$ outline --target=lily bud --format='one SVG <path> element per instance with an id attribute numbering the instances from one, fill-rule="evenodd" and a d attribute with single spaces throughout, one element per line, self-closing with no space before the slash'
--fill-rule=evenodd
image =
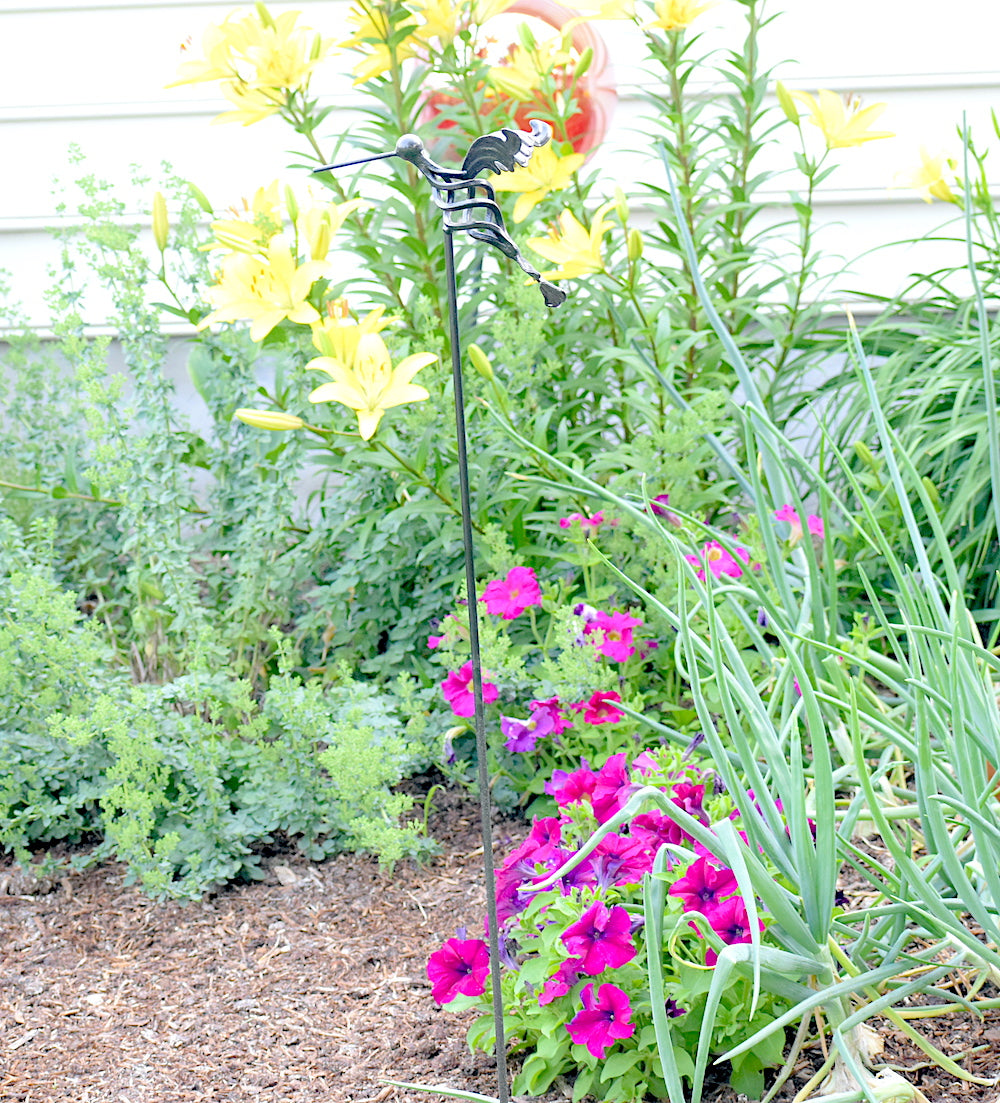
<path id="1" fill-rule="evenodd" d="M 302 418 L 279 411 L 267 411 L 242 408 L 235 411 L 235 417 L 250 426 L 274 431 L 279 430 L 290 430 L 302 428 L 305 424 Z"/>
<path id="2" fill-rule="evenodd" d="M 298 203 L 293 189 L 288 185 L 285 186 L 285 202 L 289 217 L 292 223 L 297 222 L 299 211 Z"/>
<path id="3" fill-rule="evenodd" d="M 628 260 L 633 264 L 643 256 L 643 240 L 641 234 L 637 229 L 634 228 L 629 230 L 627 240 Z"/>
<path id="4" fill-rule="evenodd" d="M 187 185 L 192 196 L 200 208 L 206 213 L 210 215 L 214 214 L 214 208 L 203 192 L 193 183 L 189 181 Z"/>
<path id="5" fill-rule="evenodd" d="M 155 243 L 161 255 L 165 250 L 168 242 L 169 224 L 165 198 L 161 192 L 157 191 L 153 197 L 152 210 L 152 229 Z"/>
<path id="6" fill-rule="evenodd" d="M 593 60 L 594 53 L 593 48 L 588 46 L 583 52 L 575 68 L 574 78 L 577 80 L 581 79 L 587 72 Z"/>
<path id="7" fill-rule="evenodd" d="M 491 381 L 495 378 L 491 363 L 487 356 L 479 346 L 475 344 L 470 344 L 467 350 L 469 359 L 476 371 L 484 378 Z"/>
<path id="8" fill-rule="evenodd" d="M 629 210 L 627 198 L 623 190 L 620 186 L 616 186 L 615 191 L 615 206 L 616 212 L 623 225 L 627 223 L 629 216 Z"/>
<path id="9" fill-rule="evenodd" d="M 874 455 L 868 446 L 862 441 L 854 441 L 854 448 L 856 455 L 869 467 L 873 470 L 877 470 L 877 464 Z"/>
<path id="10" fill-rule="evenodd" d="M 775 92 L 779 105 L 790 122 L 799 127 L 800 115 L 798 109 L 791 94 L 781 81 L 777 81 L 775 87 Z"/>

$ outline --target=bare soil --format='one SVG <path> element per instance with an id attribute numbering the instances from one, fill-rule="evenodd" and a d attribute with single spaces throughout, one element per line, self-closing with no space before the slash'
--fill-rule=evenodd
<path id="1" fill-rule="evenodd" d="M 122 868 L 110 865 L 48 884 L 27 885 L 9 861 L 0 862 L 0 1101 L 26 1103 L 180 1103 L 263 1100 L 273 1103 L 432 1103 L 442 1097 L 391 1086 L 388 1079 L 497 1094 L 492 1058 L 468 1053 L 464 1032 L 471 1018 L 440 1011 L 432 1001 L 424 967 L 429 954 L 461 927 L 480 931 L 484 909 L 477 806 L 460 793 L 438 793 L 430 831 L 442 844 L 441 854 L 422 867 L 407 862 L 388 873 L 367 857 L 346 854 L 315 865 L 288 852 L 269 857 L 269 875 L 264 882 L 232 886 L 197 904 L 153 903 L 135 887 L 122 887 Z M 920 1028 L 955 1058 L 972 1049 L 963 1067 L 985 1077 L 1000 1074 L 1000 1011 L 981 1020 L 966 1016 L 920 1021 Z M 887 1061 L 904 1069 L 932 1103 L 995 1103 L 998 1089 L 966 1084 L 935 1068 L 901 1036 L 886 1028 Z M 495 829 L 498 854 L 524 835 L 524 824 L 498 819 Z M 820 1057 L 806 1053 L 793 1083 L 802 1085 Z M 719 1086 L 714 1103 L 736 1103 L 730 1092 Z M 562 1083 L 550 1102 L 572 1088 Z"/>

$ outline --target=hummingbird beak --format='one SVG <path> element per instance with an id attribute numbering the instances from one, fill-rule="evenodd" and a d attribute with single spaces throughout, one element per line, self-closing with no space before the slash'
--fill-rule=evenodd
<path id="1" fill-rule="evenodd" d="M 349 161 L 322 166 L 312 170 L 313 174 L 329 171 L 333 171 L 399 155 L 394 151 L 389 152 L 365 157 Z"/>

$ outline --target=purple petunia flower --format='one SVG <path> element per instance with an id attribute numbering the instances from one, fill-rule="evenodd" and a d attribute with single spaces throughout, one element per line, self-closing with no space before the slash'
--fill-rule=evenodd
<path id="1" fill-rule="evenodd" d="M 534 711 L 523 721 L 501 715 L 501 730 L 506 739 L 505 747 L 512 752 L 524 753 L 533 751 L 538 740 L 554 732 L 554 722 L 550 710 L 543 708 Z"/>
<path id="2" fill-rule="evenodd" d="M 561 939 L 571 955 L 581 959 L 580 971 L 588 975 L 597 975 L 607 968 L 616 968 L 631 960 L 635 955 L 636 951 L 630 937 L 631 920 L 627 911 L 621 907 L 609 908 L 600 901 L 595 901 L 579 919 L 564 930 Z"/>
<path id="3" fill-rule="evenodd" d="M 593 1056 L 602 1059 L 617 1040 L 631 1037 L 635 1031 L 635 1025 L 630 1021 L 631 1007 L 626 993 L 613 984 L 603 984 L 595 995 L 593 984 L 588 984 L 581 992 L 583 1008 L 567 1025 L 567 1029 L 575 1044 L 584 1045 Z"/>

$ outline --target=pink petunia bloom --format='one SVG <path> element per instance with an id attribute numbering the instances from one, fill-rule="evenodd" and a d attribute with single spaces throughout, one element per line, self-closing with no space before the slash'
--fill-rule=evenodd
<path id="1" fill-rule="evenodd" d="M 617 520 L 606 521 L 602 509 L 589 518 L 579 513 L 574 513 L 569 516 L 559 520 L 559 526 L 564 529 L 570 529 L 575 523 L 579 524 L 585 535 L 589 533 L 594 534 L 606 522 L 613 527 L 618 524 Z"/>
<path id="2" fill-rule="evenodd" d="M 617 813 L 628 801 L 639 786 L 631 781 L 624 751 L 607 758 L 597 775 L 595 787 L 591 797 L 595 816 L 600 823 L 604 823 Z"/>
<path id="3" fill-rule="evenodd" d="M 652 870 L 652 857 L 640 839 L 615 834 L 611 834 L 602 839 L 593 853 L 595 874 L 598 886 L 604 888 L 623 885 L 636 885 L 640 883 L 644 874 Z"/>
<path id="4" fill-rule="evenodd" d="M 446 635 L 434 636 L 433 635 L 428 637 L 427 642 L 428 649 L 435 649 L 445 642 L 447 638 Z"/>
<path id="5" fill-rule="evenodd" d="M 797 513 L 791 504 L 786 504 L 774 512 L 775 520 L 787 522 L 790 526 L 789 543 L 793 545 L 801 539 L 803 534 L 803 527 L 801 515 Z M 811 535 L 823 540 L 825 533 L 824 523 L 820 516 L 809 513 L 806 517 L 806 528 Z"/>
<path id="6" fill-rule="evenodd" d="M 737 896 L 723 902 L 707 917 L 712 928 L 727 946 L 752 942 L 750 921 L 743 899 Z M 706 949 L 706 964 L 713 965 L 717 962 L 717 954 L 712 949 Z M 758 919 L 759 932 L 763 932 L 764 924 Z"/>
<path id="7" fill-rule="evenodd" d="M 717 541 L 710 541 L 703 546 L 700 555 L 686 555 L 685 559 L 698 569 L 696 573 L 701 582 L 706 580 L 705 566 L 717 580 L 724 576 L 736 578 L 743 574 L 743 565 L 750 565 L 750 556 L 748 550 L 740 545 L 736 547 L 737 558 L 730 553 Z M 760 564 L 751 564 L 751 570 L 760 570 Z M 742 564 L 737 560 L 742 560 Z"/>
<path id="8" fill-rule="evenodd" d="M 489 953 L 486 945 L 482 940 L 452 938 L 447 940 L 439 950 L 432 954 L 427 964 L 427 974 L 432 984 L 432 998 L 439 1004 L 447 1004 L 460 995 L 478 996 L 485 991 L 486 978 L 489 974 Z"/>
<path id="9" fill-rule="evenodd" d="M 639 814 L 631 821 L 630 830 L 631 837 L 643 846 L 653 857 L 664 844 L 687 845 L 691 842 L 691 837 L 672 819 L 659 809 Z"/>
<path id="10" fill-rule="evenodd" d="M 585 761 L 578 770 L 570 772 L 557 769 L 553 771 L 550 781 L 546 782 L 544 788 L 545 793 L 554 797 L 557 804 L 561 807 L 589 800 L 597 782 L 597 777 Z"/>
<path id="11" fill-rule="evenodd" d="M 578 967 L 580 963 L 576 958 L 570 958 L 562 962 L 556 973 L 546 981 L 538 998 L 538 1003 L 543 1006 L 562 996 L 567 994 L 579 979 L 580 975 Z"/>
<path id="12" fill-rule="evenodd" d="M 599 612 L 586 626 L 585 634 L 601 633 L 601 638 L 597 645 L 598 652 L 614 661 L 625 662 L 635 651 L 632 642 L 633 629 L 642 625 L 643 621 L 620 612 L 610 613 Z"/>
<path id="13" fill-rule="evenodd" d="M 699 858 L 691 864 L 684 876 L 673 883 L 668 891 L 670 895 L 682 900 L 685 910 L 698 911 L 710 916 L 714 915 L 722 903 L 721 898 L 737 891 L 737 880 L 732 870 L 727 868 L 720 869 L 704 858 Z"/>
<path id="14" fill-rule="evenodd" d="M 441 684 L 442 694 L 456 715 L 465 717 L 475 715 L 475 703 L 472 683 L 473 679 L 472 665 L 471 661 L 466 663 L 456 672 L 450 672 Z M 498 689 L 495 684 L 483 681 L 483 699 L 486 704 L 498 699 Z"/>
<path id="15" fill-rule="evenodd" d="M 616 691 L 595 691 L 587 701 L 575 703 L 571 707 L 577 711 L 584 711 L 583 719 L 586 723 L 597 725 L 609 722 L 616 722 L 622 719 L 625 714 L 620 710 L 615 708 L 613 702 L 621 702 L 621 697 Z"/>
<path id="16" fill-rule="evenodd" d="M 600 901 L 595 901 L 580 918 L 564 930 L 560 937 L 570 954 L 580 959 L 580 971 L 588 975 L 596 975 L 608 968 L 616 968 L 631 960 L 637 953 L 630 937 L 631 920 L 627 911 L 621 907 L 609 908 Z"/>
<path id="17" fill-rule="evenodd" d="M 555 817 L 536 817 L 533 821 L 531 829 L 527 837 L 503 862 L 502 869 L 507 870 L 519 862 L 531 863 L 547 861 L 557 849 L 561 841 L 562 825 L 560 820 Z"/>
<path id="18" fill-rule="evenodd" d="M 591 1054 L 602 1060 L 616 1041 L 631 1037 L 635 1031 L 635 1025 L 630 1021 L 631 1009 L 629 1000 L 625 992 L 613 984 L 602 984 L 595 996 L 593 984 L 588 984 L 581 992 L 583 1008 L 567 1025 L 567 1030 L 575 1043 L 586 1047 Z"/>
<path id="19" fill-rule="evenodd" d="M 485 588 L 481 600 L 486 603 L 487 612 L 493 615 L 498 615 L 507 620 L 513 619 L 520 615 L 527 607 L 541 604 L 541 592 L 534 571 L 527 567 L 513 567 L 504 579 L 491 581 Z"/>

